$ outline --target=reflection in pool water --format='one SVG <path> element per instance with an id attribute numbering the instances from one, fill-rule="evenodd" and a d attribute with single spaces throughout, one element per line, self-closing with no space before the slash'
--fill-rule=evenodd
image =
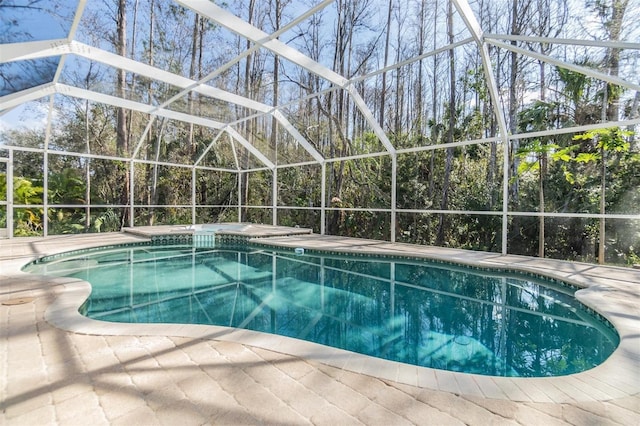
<path id="1" fill-rule="evenodd" d="M 42 260 L 26 267 L 31 272 L 77 277 L 92 283 L 92 293 L 80 311 L 91 318 L 114 322 L 211 324 L 254 330 L 302 339 L 377 357 L 426 367 L 487 375 L 532 377 L 566 375 L 589 369 L 603 362 L 617 346 L 619 338 L 609 324 L 598 318 L 575 299 L 571 287 L 519 274 L 479 270 L 412 259 L 341 256 L 306 252 L 302 255 L 287 251 L 273 251 L 250 247 L 205 249 L 181 246 L 134 246 L 94 251 Z"/>

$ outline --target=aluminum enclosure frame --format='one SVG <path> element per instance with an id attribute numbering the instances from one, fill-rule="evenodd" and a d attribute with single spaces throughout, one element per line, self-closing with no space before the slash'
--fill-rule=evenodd
<path id="1" fill-rule="evenodd" d="M 106 206 L 92 204 L 67 206 L 49 204 L 47 198 L 48 184 L 47 179 L 48 155 L 59 155 L 118 160 L 129 164 L 130 179 L 134 179 L 136 164 L 154 164 L 191 169 L 191 204 L 178 206 L 136 205 L 133 184 L 129 204 L 109 206 L 129 209 L 130 226 L 134 225 L 135 207 L 175 207 L 191 209 L 192 222 L 196 223 L 196 201 L 195 188 L 196 174 L 200 169 L 236 174 L 238 184 L 238 194 L 242 192 L 240 175 L 254 171 L 268 170 L 272 173 L 271 206 L 243 206 L 240 196 L 237 205 L 239 221 L 243 208 L 271 208 L 273 225 L 277 224 L 277 211 L 285 209 L 306 209 L 319 210 L 321 215 L 321 234 L 325 233 L 326 213 L 332 211 L 376 211 L 390 214 L 391 224 L 395 223 L 397 213 L 492 215 L 502 217 L 502 255 L 508 254 L 507 228 L 509 216 L 576 217 L 602 219 L 640 219 L 640 214 L 601 214 L 510 211 L 508 203 L 509 154 L 512 143 L 520 139 L 592 130 L 606 126 L 639 126 L 640 118 L 544 131 L 510 134 L 488 50 L 490 45 L 555 66 L 560 66 L 596 79 L 620 86 L 632 91 L 640 91 L 640 84 L 610 75 L 513 45 L 508 41 L 523 41 L 640 50 L 640 43 L 559 39 L 487 33 L 483 31 L 467 0 L 451 0 L 471 36 L 453 44 L 392 65 L 387 65 L 366 75 L 347 79 L 279 40 L 279 36 L 314 14 L 332 4 L 334 0 L 324 0 L 306 11 L 276 32 L 268 34 L 208 0 L 174 0 L 179 4 L 254 43 L 252 48 L 242 53 L 201 79 L 194 80 L 76 41 L 75 35 L 87 1 L 80 0 L 67 38 L 0 45 L 0 64 L 25 60 L 56 57 L 62 58 L 52 82 L 0 97 L 0 115 L 25 103 L 45 98 L 49 99 L 49 116 L 44 149 L 0 145 L 0 150 L 7 151 L 6 163 L 9 177 L 16 151 L 42 152 L 44 171 L 44 203 L 38 206 L 45 210 L 44 235 L 48 234 L 46 210 L 55 207 L 76 207 L 99 208 Z M 384 72 L 392 71 L 430 56 L 466 45 L 475 45 L 479 52 L 498 126 L 498 137 L 402 149 L 395 148 L 375 118 L 371 108 L 355 89 L 355 83 Z M 283 111 L 287 105 L 268 105 L 206 84 L 218 75 L 258 49 L 265 49 L 314 74 L 331 85 L 331 90 L 341 89 L 348 95 L 383 146 L 384 151 L 344 157 L 325 158 L 288 119 Z M 398 209 L 397 204 L 397 171 L 399 154 L 444 149 L 475 144 L 496 143 L 503 147 L 502 207 L 500 211 L 482 211 L 419 209 Z M 55 94 L 81 99 L 148 114 L 150 119 L 142 136 L 137 140 L 131 157 L 121 158 L 49 149 L 51 118 Z M 312 157 L 311 161 L 298 164 L 276 164 L 240 133 L 237 128 L 244 121 L 223 122 L 169 109 L 171 103 L 191 92 L 226 102 L 254 112 L 253 117 L 271 117 Z M 326 167 L 333 162 L 384 156 L 390 157 L 392 170 L 390 207 L 377 209 L 361 208 L 339 209 L 327 206 Z M 60 83 L 59 78 L 68 56 L 80 57 L 178 87 L 182 90 L 159 105 L 150 105 Z M 145 135 L 157 117 L 189 123 L 219 131 L 192 165 L 147 160 L 138 158 Z M 309 207 L 282 206 L 277 203 L 278 169 L 316 163 L 321 169 L 321 205 Z M 234 169 L 210 167 L 201 163 L 220 137 L 227 137 L 247 150 L 262 166 L 244 170 L 236 159 Z M 2 205 L 7 207 L 7 232 L 10 239 L 13 234 L 12 210 L 26 206 L 13 203 L 10 194 Z M 395 226 L 391 226 L 389 240 L 396 242 Z"/>

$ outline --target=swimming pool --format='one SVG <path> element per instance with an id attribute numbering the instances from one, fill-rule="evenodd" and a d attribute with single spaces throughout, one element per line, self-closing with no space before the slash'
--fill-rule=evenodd
<path id="1" fill-rule="evenodd" d="M 488 375 L 532 377 L 565 375 L 587 370 L 603 362 L 618 345 L 619 339 L 612 327 L 573 298 L 574 288 L 547 280 L 515 273 L 502 273 L 411 259 L 330 255 L 307 251 L 303 254 L 255 247 L 206 249 L 183 246 L 161 246 L 142 245 L 88 251 L 43 259 L 28 266 L 27 271 L 80 278 L 92 284 L 92 294 L 80 310 L 87 316 L 104 321 L 214 324 L 283 335 L 400 362 L 446 370 Z"/>

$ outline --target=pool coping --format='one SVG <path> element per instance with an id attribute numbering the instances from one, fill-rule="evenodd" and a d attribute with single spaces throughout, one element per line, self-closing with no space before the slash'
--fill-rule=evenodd
<path id="1" fill-rule="evenodd" d="M 58 296 L 45 312 L 45 319 L 54 326 L 70 332 L 93 335 L 169 336 L 228 341 L 282 353 L 321 363 L 345 370 L 413 386 L 471 396 L 527 402 L 558 402 L 603 401 L 637 395 L 640 391 L 639 373 L 640 369 L 640 286 L 640 272 L 632 269 L 498 254 L 340 237 L 305 234 L 300 235 L 272 236 L 248 241 L 265 246 L 290 249 L 299 248 L 350 253 L 419 257 L 482 267 L 499 268 L 533 273 L 567 281 L 582 288 L 576 295 L 579 300 L 605 317 L 614 325 L 620 337 L 620 345 L 603 364 L 585 372 L 565 376 L 544 378 L 497 377 L 447 371 L 398 363 L 282 336 L 218 326 L 168 324 L 125 324 L 104 322 L 84 317 L 77 311 L 90 293 L 90 284 L 80 280 L 65 278 L 47 278 L 48 282 L 57 285 Z M 22 259 L 21 266 L 34 259 Z M 14 269 L 19 264 L 13 260 Z M 103 245 L 95 243 L 88 247 Z"/>

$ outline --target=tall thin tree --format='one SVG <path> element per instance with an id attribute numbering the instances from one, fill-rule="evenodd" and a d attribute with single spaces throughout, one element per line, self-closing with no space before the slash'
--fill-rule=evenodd
<path id="1" fill-rule="evenodd" d="M 449 69 L 449 86 L 450 91 L 449 96 L 448 115 L 449 123 L 448 121 L 447 143 L 454 143 L 454 135 L 456 124 L 456 88 L 455 55 L 454 49 L 448 49 Z M 450 177 L 452 168 L 454 149 L 451 147 L 446 148 L 444 173 L 441 202 L 440 206 L 441 210 L 447 210 L 449 206 Z M 453 9 L 452 2 L 449 2 L 447 12 L 447 32 L 449 44 L 454 43 L 453 14 Z M 445 230 L 447 226 L 446 215 L 440 213 L 439 217 L 438 230 L 436 240 L 437 244 L 442 245 L 445 239 Z"/>
<path id="2" fill-rule="evenodd" d="M 386 32 L 385 37 L 385 47 L 384 52 L 383 67 L 386 67 L 388 63 L 389 51 L 390 44 L 391 22 L 393 6 L 393 1 L 389 0 L 388 8 L 387 13 L 387 19 L 385 29 Z M 386 104 L 387 82 L 386 83 L 387 72 L 386 71 L 382 73 L 382 78 L 380 95 L 379 118 L 379 125 L 384 128 L 385 114 Z"/>
<path id="3" fill-rule="evenodd" d="M 127 11 L 127 0 L 119 0 L 118 4 L 116 22 L 116 53 L 124 57 L 127 57 L 127 45 L 126 41 L 127 27 L 127 21 L 126 17 Z M 116 114 L 116 152 L 119 157 L 127 157 L 129 154 L 127 120 L 126 110 L 118 106 Z M 116 87 L 117 96 L 122 99 L 126 99 L 126 72 L 123 68 L 119 68 L 117 72 Z M 125 172 L 125 179 L 124 190 L 121 196 L 121 205 L 130 205 L 129 195 L 130 193 L 129 176 L 129 167 Z M 124 209 L 121 222 L 123 226 L 128 223 L 129 213 L 128 209 Z"/>

